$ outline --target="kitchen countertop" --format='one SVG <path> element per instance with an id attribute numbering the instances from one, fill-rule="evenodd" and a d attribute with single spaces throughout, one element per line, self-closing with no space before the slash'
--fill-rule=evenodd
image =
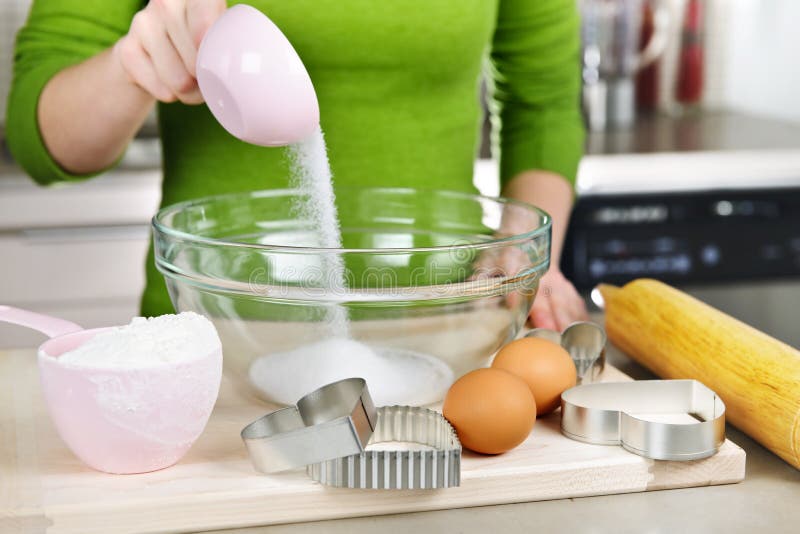
<path id="1" fill-rule="evenodd" d="M 551 532 L 590 533 L 640 533 L 746 532 L 795 533 L 800 515 L 797 506 L 797 498 L 800 494 L 800 470 L 796 470 L 733 428 L 727 427 L 728 437 L 747 452 L 747 471 L 745 480 L 737 484 L 569 499 L 345 519 L 220 531 L 240 534 L 325 533 L 381 532 L 386 534 L 411 532 L 510 533 Z M 612 347 L 608 354 L 609 362 L 634 377 L 643 379 L 651 376 Z"/>
<path id="2" fill-rule="evenodd" d="M 632 128 L 612 130 L 604 132 L 590 132 L 587 136 L 586 155 L 638 153 L 702 151 L 800 149 L 800 124 L 769 119 L 728 111 L 705 111 L 674 117 L 662 114 L 641 115 Z"/>
<path id="3" fill-rule="evenodd" d="M 743 532 L 766 531 L 772 534 L 797 532 L 800 513 L 796 502 L 800 494 L 800 472 L 734 428 L 727 426 L 728 437 L 747 451 L 747 478 L 738 484 L 559 500 L 348 519 L 232 530 L 226 530 L 225 534 L 282 534 L 305 533 L 347 534 L 355 532 L 380 532 L 384 534 L 414 532 L 480 533 L 487 532 L 503 533 L 568 532 L 573 534 L 611 532 L 617 534 L 646 532 L 650 534 L 709 532 Z M 612 347 L 608 356 L 610 362 L 631 376 L 639 379 L 654 378 L 647 371 Z"/>
<path id="4" fill-rule="evenodd" d="M 706 110 L 701 112 L 688 113 L 682 116 L 673 116 L 659 113 L 641 114 L 632 127 L 598 132 L 587 132 L 585 155 L 622 154 L 663 152 L 672 152 L 780 149 L 800 149 L 800 124 L 759 117 L 728 110 Z M 484 120 L 480 158 L 491 158 L 490 121 Z"/>

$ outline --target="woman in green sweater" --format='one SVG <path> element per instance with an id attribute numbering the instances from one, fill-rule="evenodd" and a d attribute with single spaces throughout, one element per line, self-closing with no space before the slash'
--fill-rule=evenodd
<path id="1" fill-rule="evenodd" d="M 266 13 L 289 38 L 307 67 L 317 92 L 336 184 L 400 186 L 473 191 L 472 176 L 480 122 L 479 79 L 488 71 L 504 195 L 541 206 L 553 216 L 552 264 L 531 312 L 537 326 L 559 328 L 585 316 L 584 303 L 557 267 L 572 201 L 572 187 L 581 153 L 583 134 L 579 111 L 578 19 L 574 0 L 406 0 L 402 2 L 367 0 L 250 0 L 250 4 Z M 14 78 L 8 107 L 8 141 L 15 158 L 41 184 L 85 179 L 114 165 L 157 101 L 164 158 L 163 205 L 199 196 L 287 186 L 288 169 L 281 150 L 251 146 L 227 134 L 202 104 L 195 77 L 196 49 L 206 30 L 226 8 L 224 0 L 100 0 L 34 0 L 29 19 L 18 35 Z M 149 258 L 141 313 L 151 315 L 172 312 L 163 281 Z"/>

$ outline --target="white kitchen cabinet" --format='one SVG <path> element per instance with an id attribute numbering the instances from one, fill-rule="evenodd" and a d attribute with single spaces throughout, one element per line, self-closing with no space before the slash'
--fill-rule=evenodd
<path id="1" fill-rule="evenodd" d="M 145 259 L 149 242 L 150 220 L 157 208 L 160 198 L 161 171 L 152 164 L 136 168 L 123 162 L 123 168 L 84 182 L 45 187 L 38 186 L 11 164 L 0 164 L 0 303 L 66 318 L 88 328 L 127 323 L 138 311 L 140 295 L 144 285 Z M 33 346 L 45 339 L 42 335 L 20 327 L 0 324 L 0 348 Z"/>
<path id="2" fill-rule="evenodd" d="M 0 293 L 4 302 L 12 302 L 21 305 L 45 302 L 63 302 L 126 298 L 137 294 L 144 285 L 144 259 L 147 249 L 149 232 L 146 225 L 116 227 L 56 228 L 15 232 L 8 235 L 0 236 L 0 257 L 12 260 L 4 262 L 3 275 L 0 279 Z"/>
<path id="3" fill-rule="evenodd" d="M 60 184 L 44 187 L 36 185 L 20 171 L 13 169 L 13 174 L 2 171 L 7 170 L 0 166 L 0 232 L 23 229 L 40 228 L 88 227 L 114 225 L 147 224 L 159 202 L 161 177 L 160 170 L 156 169 L 114 171 L 103 176 L 79 183 Z"/>

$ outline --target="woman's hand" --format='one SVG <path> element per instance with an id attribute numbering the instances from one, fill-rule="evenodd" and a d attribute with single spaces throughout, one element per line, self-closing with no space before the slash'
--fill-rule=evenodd
<path id="1" fill-rule="evenodd" d="M 585 303 L 571 282 L 565 278 L 558 268 L 552 266 L 540 281 L 539 288 L 529 315 L 529 321 L 534 327 L 551 329 L 560 332 L 574 322 L 588 320 L 588 314 Z"/>
<path id="2" fill-rule="evenodd" d="M 186 104 L 198 104 L 204 102 L 197 85 L 195 65 L 198 47 L 207 30 L 226 9 L 226 0 L 151 0 L 146 7 L 134 16 L 128 34 L 117 43 L 114 52 L 130 81 L 158 100 L 164 102 L 180 101 Z"/>
<path id="3" fill-rule="evenodd" d="M 586 320 L 588 316 L 584 301 L 571 283 L 563 276 L 558 267 L 572 204 L 572 186 L 561 176 L 545 171 L 532 170 L 523 172 L 511 179 L 504 189 L 504 196 L 514 198 L 540 207 L 552 216 L 552 230 L 550 268 L 540 281 L 539 289 L 529 316 L 529 321 L 533 326 L 561 331 L 572 323 L 581 320 Z"/>

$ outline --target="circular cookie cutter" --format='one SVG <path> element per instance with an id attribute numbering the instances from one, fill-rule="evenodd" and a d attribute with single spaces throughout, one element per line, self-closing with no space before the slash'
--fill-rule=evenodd
<path id="1" fill-rule="evenodd" d="M 378 422 L 369 444 L 385 442 L 411 442 L 433 447 L 427 450 L 367 450 L 361 453 L 308 466 L 307 471 L 311 478 L 323 484 L 336 487 L 371 489 L 429 489 L 453 487 L 460 485 L 460 464 L 462 447 L 454 429 L 439 412 L 424 408 L 404 406 L 391 406 L 378 409 Z"/>
<path id="2" fill-rule="evenodd" d="M 575 364 L 577 373 L 577 383 L 581 384 L 597 381 L 605 366 L 605 348 L 607 339 L 606 334 L 602 327 L 591 322 L 577 322 L 572 324 L 561 333 L 549 329 L 537 328 L 530 331 L 524 336 L 544 339 L 560 345 L 569 353 Z"/>

